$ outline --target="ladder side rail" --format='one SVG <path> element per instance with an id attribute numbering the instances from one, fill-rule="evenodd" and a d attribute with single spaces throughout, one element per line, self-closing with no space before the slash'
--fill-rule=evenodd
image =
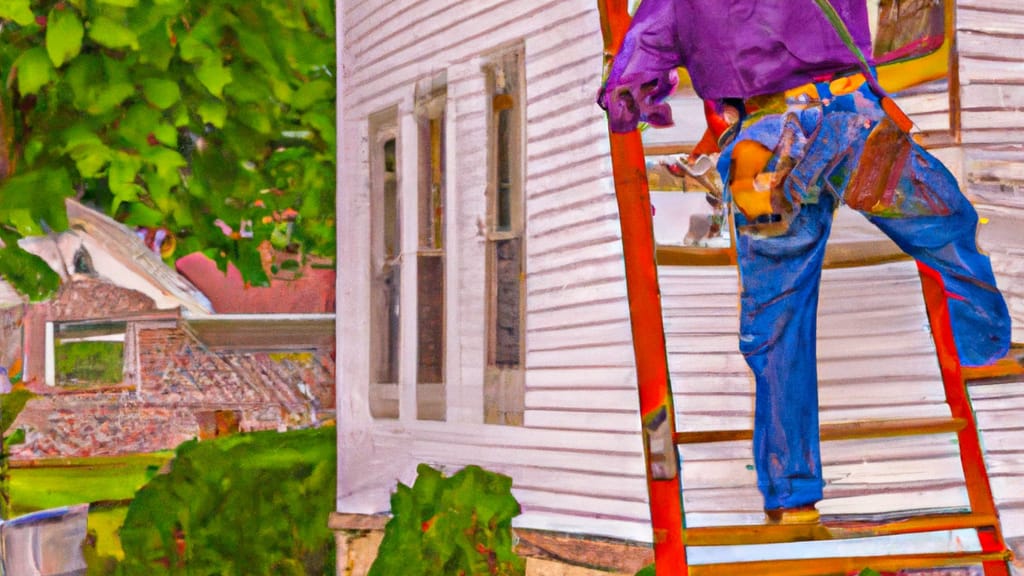
<path id="1" fill-rule="evenodd" d="M 644 440 L 644 451 L 657 573 L 684 576 L 689 573 L 683 537 L 684 524 L 679 459 L 673 438 L 675 430 L 675 415 L 670 383 L 653 232 L 652 211 L 642 142 L 638 131 L 622 134 L 613 132 L 608 128 L 613 172 L 621 229 L 626 280 Z M 620 47 L 629 25 L 628 0 L 598 0 L 605 46 L 605 62 L 609 63 Z"/>
<path id="2" fill-rule="evenodd" d="M 953 417 L 965 421 L 965 426 L 957 432 L 959 451 L 972 513 L 998 518 L 980 441 L 976 419 L 967 392 L 952 332 L 945 288 L 940 274 L 919 261 L 918 266 L 927 312 L 939 362 L 946 398 Z M 977 528 L 980 545 L 984 553 L 1004 552 L 1007 548 L 997 522 L 991 526 Z M 1007 561 L 988 561 L 983 564 L 985 576 L 1009 576 Z"/>

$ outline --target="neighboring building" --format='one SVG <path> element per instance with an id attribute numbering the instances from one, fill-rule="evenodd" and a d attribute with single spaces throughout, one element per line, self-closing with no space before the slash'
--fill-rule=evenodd
<path id="1" fill-rule="evenodd" d="M 334 417 L 333 314 L 216 315 L 205 295 L 161 261 L 129 228 L 75 202 L 68 201 L 69 231 L 21 241 L 24 248 L 44 258 L 62 278 L 62 286 L 50 300 L 36 304 L 21 304 L 0 310 L 0 352 L 8 370 L 20 361 L 25 370 L 14 370 L 39 397 L 30 401 L 13 425 L 26 430 L 26 442 L 11 448 L 14 459 L 118 454 L 170 449 L 193 437 L 209 437 L 240 430 L 275 429 L 317 425 Z"/>
<path id="2" fill-rule="evenodd" d="M 600 21 L 595 0 L 370 2 L 339 5 L 340 77 L 339 110 L 338 331 L 339 513 L 385 514 L 396 481 L 411 482 L 420 461 L 453 469 L 474 463 L 510 475 L 523 510 L 517 526 L 640 541 L 651 541 L 621 238 L 604 113 L 594 104 L 603 65 Z M 1018 341 L 1024 328 L 1024 271 L 1013 257 L 1024 248 L 1024 239 L 1007 231 L 995 242 L 994 229 L 1017 230 L 1023 221 L 1021 146 L 1024 131 L 983 130 L 978 122 L 1019 122 L 1024 82 L 1004 82 L 1002 45 L 1024 31 L 1024 9 L 1009 1 L 958 0 L 955 20 L 936 3 L 906 13 L 946 32 L 916 40 L 934 52 L 923 75 L 892 67 L 905 81 L 900 98 L 932 147 L 974 195 L 982 195 L 991 221 L 983 231 L 1013 310 Z M 820 346 L 823 420 L 947 415 L 914 265 L 905 262 L 825 272 Z M 712 219 L 702 195 L 675 192 L 653 192 L 670 362 L 681 429 L 751 427 L 752 379 L 736 348 L 736 275 L 727 246 L 685 239 L 679 224 Z M 846 445 L 827 456 L 828 511 L 883 513 L 905 505 L 911 492 L 919 505 L 940 508 L 964 506 L 955 446 L 941 435 L 927 442 L 877 441 Z M 747 442 L 684 454 L 684 484 L 694 525 L 762 521 Z M 684 88 L 675 99 L 677 129 L 644 133 L 650 160 L 687 153 L 701 137 L 703 117 L 699 100 Z M 866 254 L 878 262 L 897 256 L 895 248 L 855 214 L 842 212 L 833 235 L 830 262 L 845 266 Z M 1020 497 L 998 478 L 994 482 L 1010 536 L 1024 536 Z M 884 471 L 903 470 L 885 479 L 863 470 L 868 459 Z M 996 22 L 1004 16 L 1016 26 L 1008 37 Z M 1002 191 L 992 178 L 1010 182 Z"/>

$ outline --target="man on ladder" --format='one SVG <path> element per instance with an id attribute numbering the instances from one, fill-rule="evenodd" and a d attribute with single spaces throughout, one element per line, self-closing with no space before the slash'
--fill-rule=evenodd
<path id="1" fill-rule="evenodd" d="M 697 95 L 739 120 L 721 135 L 719 168 L 728 198 L 734 204 L 741 292 L 740 348 L 756 378 L 754 460 L 767 518 L 771 523 L 817 523 L 823 484 L 820 459 L 815 337 L 818 290 L 825 245 L 835 209 L 841 201 L 863 214 L 910 255 L 939 274 L 944 283 L 957 351 L 963 366 L 986 365 L 1008 352 L 1011 325 L 1006 305 L 997 288 L 989 260 L 976 247 L 977 215 L 946 168 L 907 136 L 911 123 L 884 94 L 862 54 L 871 47 L 865 0 L 644 0 L 636 13 L 598 98 L 614 132 L 630 132 L 642 121 L 658 127 L 672 125 L 671 111 L 664 101 L 675 87 L 677 67 L 688 68 Z"/>

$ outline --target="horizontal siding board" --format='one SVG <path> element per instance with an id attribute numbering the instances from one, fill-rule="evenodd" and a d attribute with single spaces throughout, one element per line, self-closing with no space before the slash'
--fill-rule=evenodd
<path id="1" fill-rule="evenodd" d="M 574 266 L 581 261 L 600 259 L 605 260 L 611 259 L 617 262 L 621 262 L 622 254 L 622 243 L 617 239 L 610 239 L 602 243 L 575 250 L 569 250 L 549 253 L 543 256 L 533 258 L 529 265 L 529 272 L 532 277 L 542 274 L 561 271 Z M 624 277 L 624 268 L 622 273 Z"/>
<path id="2" fill-rule="evenodd" d="M 541 408 L 552 409 L 572 409 L 602 411 L 613 411 L 636 405 L 638 401 L 638 396 L 636 390 L 624 389 L 600 390 L 572 389 L 554 389 L 532 388 L 527 390 L 525 404 L 528 410 Z"/>
<path id="3" fill-rule="evenodd" d="M 624 283 L 621 278 L 612 277 L 589 283 L 542 288 L 533 284 L 528 284 L 528 300 L 530 304 L 527 310 L 529 316 L 540 314 L 565 314 L 565 326 L 553 326 L 545 325 L 544 329 L 562 329 L 593 325 L 592 319 L 581 315 L 578 309 L 583 306 L 602 304 L 610 304 L 621 305 L 624 313 L 628 308 Z M 527 331 L 535 328 L 528 322 Z M 621 319 L 626 319 L 625 314 Z"/>
<path id="4" fill-rule="evenodd" d="M 571 314 L 559 310 L 548 312 L 537 312 L 529 314 L 527 320 L 528 330 L 555 329 L 567 326 L 583 326 L 621 320 L 628 317 L 628 305 L 624 302 L 612 301 L 614 302 L 584 303 L 575 308 Z"/>
<path id="5" fill-rule="evenodd" d="M 957 13 L 957 27 L 959 31 L 975 31 L 993 34 L 1003 34 L 1012 35 L 1019 34 L 1024 28 L 1024 11 L 1020 10 L 1020 4 L 1009 10 L 994 12 L 987 10 L 974 10 L 961 6 Z"/>
<path id="6" fill-rule="evenodd" d="M 1024 62 L 1020 62 L 1000 60 L 992 60 L 968 57 L 960 58 L 960 77 L 963 84 L 983 83 L 992 84 L 1019 84 L 1024 83 Z"/>
<path id="7" fill-rule="evenodd" d="M 651 528 L 649 520 L 637 521 L 629 521 L 595 517 L 590 515 L 580 514 L 576 511 L 562 512 L 546 509 L 536 509 L 529 507 L 524 507 L 524 514 L 514 519 L 513 526 L 525 528 L 533 528 L 565 533 L 588 534 L 599 536 L 643 542 L 651 542 Z"/>
<path id="8" fill-rule="evenodd" d="M 571 367 L 555 369 L 529 369 L 525 375 L 527 389 L 550 388 L 583 388 L 593 390 L 599 390 L 608 388 L 629 390 L 635 392 L 636 388 L 636 369 L 623 367 L 596 370 L 589 368 L 575 368 Z"/>
<path id="9" fill-rule="evenodd" d="M 1024 85 L 1003 85 L 995 84 L 975 83 L 963 87 L 962 96 L 962 113 L 976 114 L 976 110 L 992 111 L 1001 109 L 1017 111 L 1024 107 Z"/>
<path id="10" fill-rule="evenodd" d="M 561 268 L 551 269 L 535 274 L 528 272 L 528 288 L 531 292 L 540 290 L 559 289 L 575 286 L 583 286 L 599 282 L 609 281 L 622 276 L 623 264 L 620 256 L 612 256 L 605 259 L 597 259 L 569 264 Z"/>
<path id="11" fill-rule="evenodd" d="M 524 417 L 524 425 L 528 427 L 579 430 L 612 431 L 627 431 L 640 432 L 639 400 L 634 400 L 633 404 L 638 407 L 632 411 L 625 410 L 617 412 L 573 412 L 554 410 L 530 408 L 526 410 Z"/>
<path id="12" fill-rule="evenodd" d="M 539 368 L 562 366 L 611 366 L 624 367 L 633 366 L 634 361 L 632 347 L 626 342 L 612 345 L 594 346 L 581 346 L 567 349 L 548 351 L 530 351 L 527 355 L 527 365 Z"/>
<path id="13" fill-rule="evenodd" d="M 554 351 L 579 346 L 589 346 L 605 344 L 614 344 L 624 347 L 632 353 L 631 334 L 628 322 L 622 321 L 596 326 L 582 327 L 553 331 L 533 332 L 527 334 L 527 351 Z"/>
<path id="14" fill-rule="evenodd" d="M 419 23 L 415 35 L 404 34 L 396 42 L 410 42 L 406 45 L 381 45 L 371 38 L 364 41 L 365 48 L 374 52 L 364 57 L 358 57 L 363 46 L 355 47 L 350 83 L 359 87 L 346 102 L 358 112 L 366 105 L 400 87 L 441 70 L 444 65 L 456 63 L 518 40 L 546 27 L 556 26 L 565 19 L 580 14 L 580 8 L 564 1 L 539 5 L 523 0 L 504 2 L 487 0 L 483 3 L 473 3 L 474 10 L 468 13 L 464 11 L 438 18 L 437 22 Z M 395 27 L 402 24 L 393 22 L 381 27 L 381 37 L 394 36 Z M 407 22 L 416 16 L 404 13 L 401 18 Z M 600 54 L 600 44 L 595 42 L 593 49 L 595 54 Z M 474 18 L 485 13 L 487 18 Z"/>

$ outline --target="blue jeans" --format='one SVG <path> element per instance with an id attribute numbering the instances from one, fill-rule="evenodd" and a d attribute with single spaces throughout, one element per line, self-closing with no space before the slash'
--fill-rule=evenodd
<path id="1" fill-rule="evenodd" d="M 816 350 L 816 317 L 822 262 L 834 212 L 861 159 L 869 132 L 884 118 L 875 96 L 866 88 L 851 94 L 796 103 L 783 110 L 753 116 L 744 122 L 733 143 L 724 149 L 719 164 L 723 182 L 729 182 L 731 155 L 736 142 L 751 139 L 774 151 L 781 150 L 779 142 L 788 125 L 790 131 L 784 159 L 773 156 L 766 170 L 788 165 L 780 193 L 792 208 L 781 229 L 770 235 L 759 234 L 742 212 L 736 209 L 737 253 L 741 285 L 740 348 L 756 379 L 754 461 L 766 509 L 789 508 L 813 504 L 822 498 L 823 483 L 820 458 Z M 948 170 L 920 146 L 913 144 L 896 186 L 897 200 L 881 211 L 856 208 L 908 254 L 940 273 L 945 284 L 955 342 L 962 365 L 984 365 L 1007 354 L 1011 326 L 1007 307 L 997 288 L 990 262 L 976 247 L 977 215 Z"/>

